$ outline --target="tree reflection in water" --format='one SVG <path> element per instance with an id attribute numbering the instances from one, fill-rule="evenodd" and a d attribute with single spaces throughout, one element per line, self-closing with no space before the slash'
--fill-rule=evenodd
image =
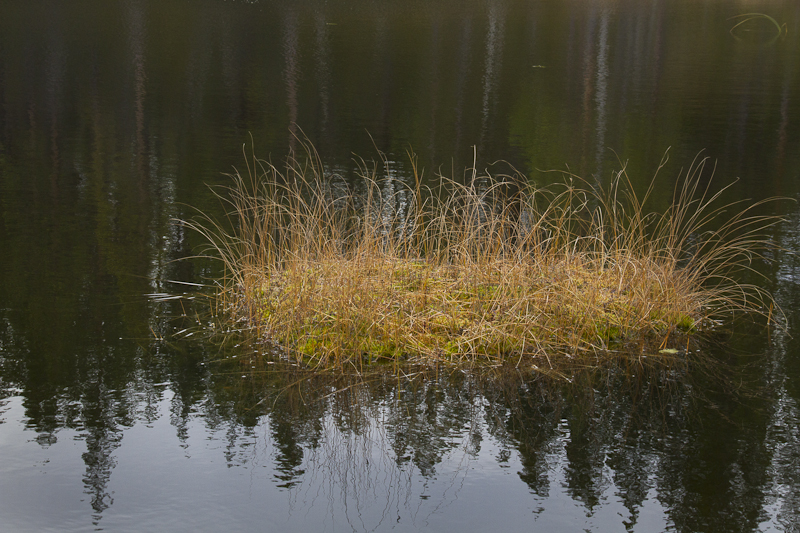
<path id="1" fill-rule="evenodd" d="M 383 518 L 405 512 L 417 517 L 419 500 L 440 499 L 434 510 L 458 498 L 458 487 L 469 478 L 470 463 L 479 459 L 483 442 L 489 439 L 497 465 L 519 464 L 518 476 L 542 502 L 563 490 L 592 516 L 614 496 L 627 508 L 626 527 L 633 528 L 646 501 L 657 497 L 674 523 L 703 528 L 711 526 L 740 531 L 756 529 L 763 502 L 764 451 L 763 441 L 737 433 L 748 432 L 736 414 L 717 420 L 719 396 L 742 393 L 731 390 L 723 374 L 712 375 L 706 370 L 691 372 L 687 362 L 678 360 L 669 365 L 644 365 L 632 360 L 613 368 L 577 371 L 570 382 L 515 371 L 480 377 L 453 370 L 438 373 L 420 372 L 410 379 L 390 373 L 348 378 L 311 375 L 297 369 L 254 371 L 243 386 L 239 372 L 230 371 L 235 387 L 218 378 L 214 391 L 238 389 L 237 405 L 259 405 L 259 416 L 267 417 L 275 448 L 276 484 L 292 491 L 293 500 L 304 505 L 330 505 L 332 514 L 343 513 L 349 522 L 362 520 L 365 509 L 386 508 Z M 695 485 L 697 474 L 721 474 L 715 505 L 720 515 L 697 512 L 714 493 Z M 723 441 L 715 444 L 714 456 L 704 457 L 696 442 L 700 428 L 713 422 Z M 750 443 L 739 451 L 724 452 L 739 440 Z M 443 472 L 452 479 L 449 485 L 438 479 Z M 440 494 L 431 494 L 424 486 L 440 488 Z M 686 465 L 698 459 L 705 464 Z"/>
<path id="2" fill-rule="evenodd" d="M 530 506 L 539 508 L 541 517 L 552 516 L 566 495 L 591 521 L 618 505 L 625 506 L 623 524 L 633 531 L 644 510 L 660 509 L 677 530 L 755 531 L 766 518 L 790 525 L 796 518 L 791 495 L 797 483 L 797 404 L 783 370 L 774 366 L 793 364 L 779 353 L 791 340 L 778 332 L 767 371 L 759 364 L 741 365 L 742 356 L 731 355 L 729 338 L 715 357 L 712 345 L 669 363 L 647 363 L 650 358 L 624 359 L 612 367 L 567 371 L 570 380 L 517 370 L 468 373 L 459 370 L 380 372 L 359 377 L 325 376 L 252 355 L 260 346 L 225 348 L 215 356 L 208 341 L 152 342 L 148 349 L 148 373 L 87 372 L 51 402 L 26 403 L 26 412 L 42 446 L 54 445 L 58 432 L 71 427 L 84 443 L 85 484 L 96 525 L 116 502 L 110 485 L 129 427 L 158 424 L 163 403 L 168 397 L 169 421 L 188 458 L 201 422 L 208 440 L 220 434 L 225 445 L 219 450 L 229 468 L 245 467 L 258 476 L 258 467 L 267 467 L 275 487 L 289 496 L 289 512 L 299 516 L 324 509 L 334 522 L 344 520 L 354 528 L 368 530 L 401 520 L 419 527 L 447 511 L 476 484 L 498 482 L 494 476 L 510 468 L 530 490 Z M 12 371 L 19 346 L 10 321 L 2 333 L 5 397 L 18 395 L 13 379 L 34 394 L 25 376 Z M 115 354 L 117 362 L 144 357 L 145 349 L 135 348 L 125 356 L 123 349 Z M 98 360 L 81 360 L 86 368 L 100 369 L 109 366 Z M 746 354 L 751 337 L 738 333 L 737 343 Z M 507 490 L 508 481 L 485 490 Z"/>
<path id="3" fill-rule="evenodd" d="M 577 175 L 604 177 L 619 153 L 642 188 L 668 145 L 679 163 L 706 147 L 722 180 L 743 177 L 731 191 L 736 197 L 797 196 L 798 140 L 798 2 L 771 2 L 771 15 L 791 28 L 781 41 L 765 47 L 732 40 L 726 20 L 740 8 L 726 2 L 572 2 L 568 1 L 318 2 L 176 2 L 91 0 L 70 6 L 57 2 L 0 2 L 0 450 L 0 513 L 7 528 L 13 512 L 60 529 L 86 530 L 88 524 L 67 521 L 82 513 L 100 527 L 144 501 L 153 505 L 152 530 L 164 530 L 158 518 L 201 498 L 196 517 L 184 510 L 180 521 L 210 520 L 216 498 L 231 506 L 246 493 L 280 510 L 290 495 L 296 525 L 319 508 L 359 529 L 447 520 L 475 530 L 482 519 L 529 522 L 532 507 L 539 525 L 556 515 L 576 520 L 561 529 L 645 529 L 656 514 L 656 530 L 745 532 L 771 528 L 797 532 L 800 521 L 800 363 L 797 335 L 738 332 L 727 348 L 704 350 L 712 365 L 643 370 L 638 365 L 577 373 L 571 383 L 524 373 L 478 378 L 451 371 L 405 378 L 381 374 L 354 382 L 247 364 L 215 363 L 217 346 L 172 336 L 187 325 L 162 318 L 185 313 L 179 305 L 143 295 L 181 291 L 165 279 L 204 283 L 219 272 L 205 260 L 174 262 L 193 253 L 198 239 L 171 221 L 190 218 L 186 204 L 223 216 L 206 183 L 229 183 L 219 173 L 241 163 L 240 148 L 251 132 L 261 155 L 286 153 L 295 120 L 315 140 L 334 174 L 353 176 L 350 152 L 368 156 L 376 146 L 398 162 L 392 171 L 411 177 L 403 162 L 409 145 L 424 154 L 428 177 L 443 162 L 457 171 L 471 164 L 476 142 L 479 161 L 507 160 L 537 180 L 535 169 L 569 166 Z M 788 311 L 800 306 L 800 262 L 787 252 L 762 268 L 780 305 Z M 789 205 L 773 239 L 788 251 L 800 251 L 800 211 Z M 119 496 L 138 481 L 137 470 L 157 478 L 156 466 L 199 485 L 159 487 L 149 477 L 138 495 Z M 521 486 L 524 499 L 510 499 L 521 509 L 481 508 L 481 500 L 498 502 Z M 251 478 L 238 485 L 205 454 L 231 472 L 248 467 Z M 250 499 L 237 509 L 257 522 L 261 506 Z M 673 184 L 665 175 L 654 196 L 668 202 Z M 162 459 L 176 450 L 190 468 Z M 150 444 L 165 425 L 171 441 Z M 796 330 L 798 318 L 787 316 L 787 331 Z M 213 471 L 212 482 L 191 475 Z M 29 502 L 35 509 L 26 513 L 14 507 Z M 225 500 L 222 485 L 237 495 Z"/>

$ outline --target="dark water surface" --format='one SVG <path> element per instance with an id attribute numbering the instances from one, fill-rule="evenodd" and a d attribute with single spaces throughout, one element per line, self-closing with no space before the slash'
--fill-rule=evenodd
<path id="1" fill-rule="evenodd" d="M 794 310 L 800 307 L 800 210 L 792 201 L 770 205 L 784 220 L 770 235 L 785 250 L 756 265 L 767 277 L 754 280 L 771 291 L 786 313 L 782 329 L 735 326 L 696 356 L 712 365 L 682 364 L 666 369 L 607 369 L 553 382 L 525 372 L 493 379 L 455 373 L 375 378 L 363 383 L 314 378 L 253 360 L 251 348 L 223 348 L 207 339 L 185 313 L 206 316 L 195 287 L 172 282 L 207 283 L 219 270 L 211 260 L 188 260 L 201 241 L 173 220 L 194 216 L 190 205 L 221 216 L 223 210 L 206 185 L 228 183 L 223 173 L 243 164 L 242 145 L 254 139 L 256 154 L 280 162 L 302 130 L 315 144 L 331 172 L 353 180 L 353 153 L 369 159 L 384 151 L 391 174 L 411 180 L 406 150 L 413 147 L 427 172 L 459 176 L 475 157 L 480 168 L 502 159 L 541 184 L 554 178 L 538 171 L 566 167 L 591 181 L 605 183 L 625 160 L 634 185 L 644 191 L 667 148 L 671 158 L 655 184 L 654 208 L 666 205 L 679 172 L 700 152 L 717 162 L 715 182 L 732 185 L 727 199 L 800 195 L 800 5 L 795 1 L 364 0 L 227 2 L 215 0 L 0 1 L 0 531 L 487 531 L 800 531 L 800 332 Z M 733 30 L 737 14 L 768 13 Z"/>

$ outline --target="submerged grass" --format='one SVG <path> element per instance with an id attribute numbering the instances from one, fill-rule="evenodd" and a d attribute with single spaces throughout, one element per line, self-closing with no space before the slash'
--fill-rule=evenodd
<path id="1" fill-rule="evenodd" d="M 232 207 L 229 227 L 207 217 L 186 224 L 203 234 L 226 267 L 217 299 L 235 321 L 244 321 L 292 360 L 315 368 L 364 371 L 367 366 L 388 363 L 523 365 L 553 369 L 566 360 L 598 361 L 621 353 L 674 355 L 676 346 L 686 346 L 688 337 L 739 311 L 772 313 L 771 297 L 756 286 L 738 283 L 735 276 L 768 244 L 762 232 L 778 220 L 753 213 L 755 205 L 719 204 L 722 191 L 712 193 L 701 185 L 706 159 L 696 160 L 678 181 L 670 207 L 663 213 L 648 213 L 644 207 L 654 187 L 637 197 L 624 167 L 605 190 L 594 188 L 567 174 L 562 185 L 542 189 L 520 183 L 519 178 L 479 175 L 475 170 L 461 183 L 441 177 L 436 188 L 424 187 L 413 156 L 414 186 L 378 172 L 381 165 L 359 161 L 360 182 L 354 190 L 324 173 L 322 162 L 308 143 L 302 159 L 290 157 L 283 169 L 253 158 L 246 174 L 234 173 L 232 186 L 219 196 Z M 734 207 L 737 213 L 720 222 L 721 215 Z"/>

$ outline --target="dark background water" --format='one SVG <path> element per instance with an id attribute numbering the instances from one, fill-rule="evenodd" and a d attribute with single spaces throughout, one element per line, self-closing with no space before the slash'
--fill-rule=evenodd
<path id="1" fill-rule="evenodd" d="M 245 166 L 241 148 L 253 139 L 256 154 L 279 163 L 303 133 L 316 145 L 329 171 L 353 180 L 354 154 L 370 160 L 385 152 L 390 174 L 411 179 L 406 150 L 415 149 L 429 178 L 437 172 L 458 177 L 471 164 L 507 172 L 503 159 L 539 184 L 555 178 L 539 170 L 567 169 L 601 184 L 625 161 L 634 186 L 644 191 L 667 148 L 671 159 L 656 181 L 653 208 L 664 208 L 679 174 L 701 150 L 715 164 L 717 185 L 733 183 L 728 199 L 797 198 L 800 172 L 800 4 L 793 1 L 367 1 L 35 1 L 0 2 L 0 531 L 418 530 L 777 531 L 800 531 L 800 353 L 794 309 L 800 304 L 800 209 L 790 201 L 770 204 L 769 211 L 786 217 L 770 235 L 784 250 L 756 265 L 786 315 L 777 329 L 737 326 L 704 349 L 712 364 L 586 372 L 556 382 L 521 373 L 498 380 L 449 374 L 373 379 L 365 383 L 319 379 L 249 361 L 255 347 L 224 348 L 206 338 L 184 314 L 206 315 L 193 287 L 172 282 L 208 283 L 219 270 L 211 260 L 189 259 L 202 241 L 174 221 L 193 217 L 193 206 L 221 217 L 222 208 L 206 185 L 228 183 L 223 173 Z M 768 13 L 784 30 L 761 18 L 730 32 L 739 14 Z"/>

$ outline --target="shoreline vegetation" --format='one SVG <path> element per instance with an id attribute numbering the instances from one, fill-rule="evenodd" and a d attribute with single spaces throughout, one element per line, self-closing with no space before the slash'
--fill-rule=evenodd
<path id="1" fill-rule="evenodd" d="M 721 203 L 722 190 L 710 193 L 704 159 L 696 159 L 677 181 L 671 205 L 662 214 L 645 210 L 656 178 L 642 197 L 635 194 L 624 166 L 605 189 L 595 187 L 566 172 L 562 184 L 538 189 L 520 175 L 492 176 L 470 169 L 462 183 L 438 175 L 437 186 L 424 185 L 413 154 L 409 154 L 414 182 L 412 186 L 382 171 L 387 163 L 358 160 L 359 182 L 349 187 L 340 177 L 328 176 L 313 146 L 306 140 L 300 157 L 290 156 L 282 168 L 252 157 L 245 174 L 233 173 L 233 184 L 217 194 L 230 210 L 226 222 L 205 217 L 184 223 L 208 239 L 211 255 L 224 261 L 225 275 L 214 298 L 229 323 L 244 323 L 251 334 L 291 361 L 316 370 L 362 372 L 388 364 L 481 366 L 552 370 L 568 362 L 591 365 L 619 356 L 676 358 L 688 354 L 690 339 L 739 313 L 763 314 L 769 323 L 775 311 L 772 296 L 757 286 L 736 281 L 770 245 L 764 231 L 780 219 L 755 213 L 761 203 Z"/>

